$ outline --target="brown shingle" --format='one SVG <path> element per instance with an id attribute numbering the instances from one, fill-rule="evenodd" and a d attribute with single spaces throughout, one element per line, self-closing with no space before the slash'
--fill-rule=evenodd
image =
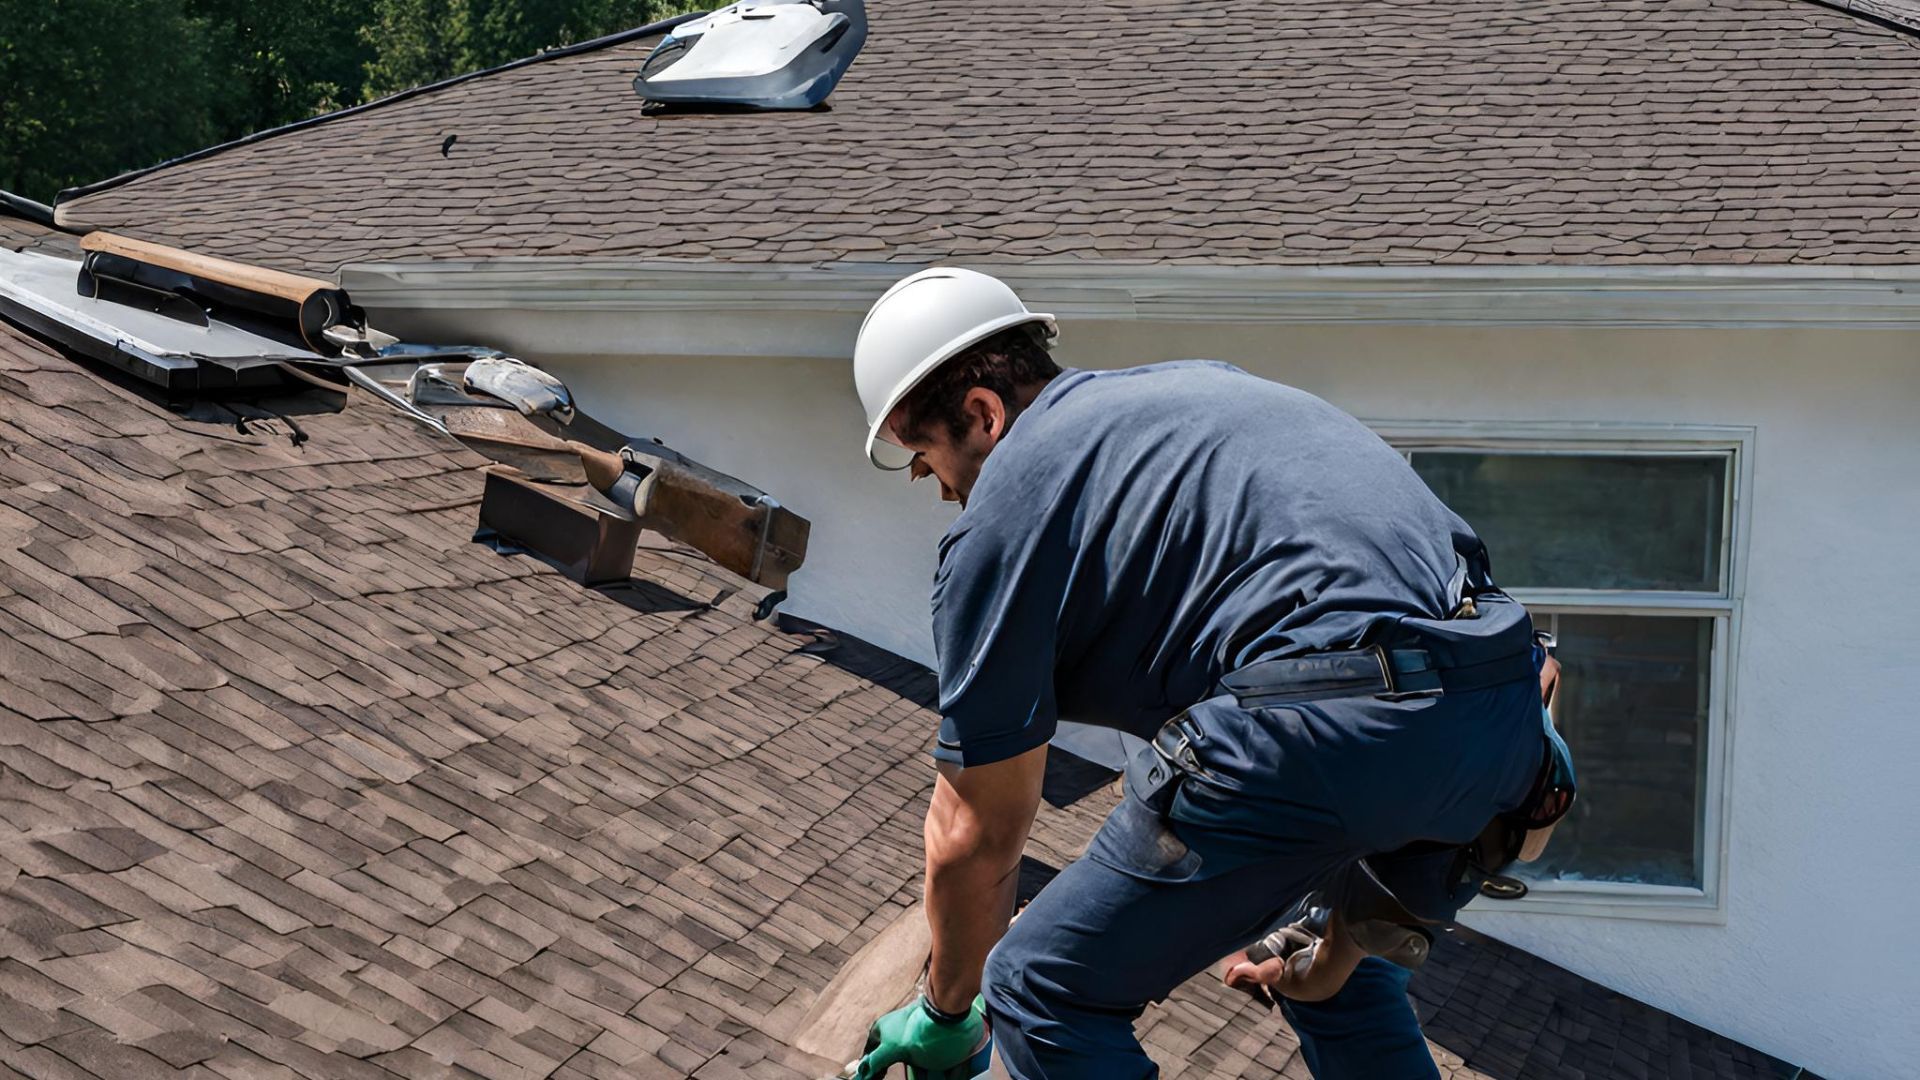
<path id="1" fill-rule="evenodd" d="M 18 251 L 34 251 L 66 258 L 79 258 L 80 252 L 76 236 L 12 214 L 4 208 L 0 208 L 0 248 Z"/>
<path id="2" fill-rule="evenodd" d="M 1098 260 L 1261 264 L 1911 262 L 1920 203 L 1920 146 L 1907 136 L 1920 105 L 1920 43 L 1908 34 L 1804 0 L 1410 0 L 1249 7 L 1228 1 L 873 0 L 871 39 L 824 112 L 642 117 L 629 81 L 652 42 L 630 43 L 505 71 L 171 167 L 62 206 L 63 220 L 131 232 L 231 257 L 327 273 L 348 262 L 555 254 L 730 262 Z M 1915 9 L 1908 0 L 1853 0 L 1859 9 Z M 461 135 L 450 156 L 439 153 L 446 132 Z M 1792 231 L 1764 215 L 1787 209 Z"/>
<path id="3" fill-rule="evenodd" d="M 178 1068 L 199 1076 L 819 1077 L 839 1065 L 803 1057 L 781 1042 L 846 960 L 917 899 L 932 684 L 925 671 L 859 644 L 750 622 L 744 598 L 704 603 L 726 584 L 694 562 L 641 551 L 644 589 L 585 591 L 540 564 L 470 543 L 479 462 L 369 402 L 302 421 L 315 438 L 297 452 L 258 428 L 250 438 L 179 417 L 0 325 L 0 418 L 20 419 L 0 445 L 0 522 L 12 557 L 0 561 L 0 747 L 0 1057 L 32 1075 L 143 1077 Z M 1628 1059 L 1651 1076 L 1765 1076 L 1770 1062 L 1490 942 L 1454 945 L 1414 985 L 1437 1039 L 1501 1076 L 1600 1075 Z M 1295 1041 L 1279 1021 L 1202 975 L 1142 1019 L 1142 1036 L 1172 1077 L 1302 1075 Z M 78 454 L 129 462 L 119 443 L 162 435 L 173 469 L 120 478 L 118 498 L 92 498 Z M 1110 795 L 1041 821 L 1032 852 L 1058 865 L 1078 854 Z M 371 546 L 345 536 L 351 528 L 400 536 Z M 101 430 L 76 430 L 66 412 L 98 419 Z M 1479 1075 L 1441 1052 L 1450 1077 Z M 460 509 L 413 514 L 423 500 Z"/>

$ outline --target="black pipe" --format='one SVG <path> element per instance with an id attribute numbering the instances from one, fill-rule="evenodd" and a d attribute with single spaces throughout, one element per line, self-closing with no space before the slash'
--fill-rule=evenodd
<path id="1" fill-rule="evenodd" d="M 56 228 L 52 207 L 34 200 L 0 189 L 0 209 L 29 221 L 52 228 Z"/>

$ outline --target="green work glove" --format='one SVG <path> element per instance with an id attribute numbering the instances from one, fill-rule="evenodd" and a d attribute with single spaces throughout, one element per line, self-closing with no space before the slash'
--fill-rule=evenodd
<path id="1" fill-rule="evenodd" d="M 865 1053 L 853 1075 L 854 1080 L 877 1080 L 896 1064 L 927 1070 L 946 1070 L 964 1064 L 986 1040 L 983 1000 L 977 996 L 968 1012 L 958 1020 L 946 1021 L 936 1018 L 928 999 L 923 995 L 914 1001 L 877 1019 L 869 1032 Z"/>

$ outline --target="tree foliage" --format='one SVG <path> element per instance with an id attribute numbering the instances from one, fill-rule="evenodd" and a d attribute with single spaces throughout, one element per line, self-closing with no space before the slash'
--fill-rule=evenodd
<path id="1" fill-rule="evenodd" d="M 468 71 L 494 66 L 550 48 L 646 24 L 658 18 L 702 5 L 640 0 L 375 0 L 376 17 L 362 34 L 379 55 L 367 66 L 366 94 L 371 98 Z"/>
<path id="2" fill-rule="evenodd" d="M 0 0 L 0 188 L 47 202 L 63 187 L 94 181 L 217 143 L 551 48 L 634 27 L 682 11 L 718 5 L 690 0 Z"/>
<path id="3" fill-rule="evenodd" d="M 176 0 L 0 0 L 0 133 L 0 188 L 44 200 L 69 180 L 114 171 L 127 163 L 153 161 L 219 137 L 204 100 L 213 67 L 206 26 Z"/>
<path id="4" fill-rule="evenodd" d="M 209 55 L 226 68 L 226 77 L 208 89 L 213 123 L 224 140 L 359 103 L 362 97 L 365 70 L 378 58 L 362 32 L 376 7 L 372 0 L 185 0 L 185 5 L 207 28 Z"/>

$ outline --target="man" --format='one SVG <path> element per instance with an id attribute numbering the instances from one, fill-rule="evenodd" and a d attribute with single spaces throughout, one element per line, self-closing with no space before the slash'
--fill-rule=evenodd
<path id="1" fill-rule="evenodd" d="M 1223 955 L 1231 983 L 1280 993 L 1316 1077 L 1437 1077 L 1405 994 L 1406 969 L 1360 954 L 1335 921 L 1320 956 L 1250 962 L 1241 953 L 1314 889 L 1338 889 L 1361 859 L 1396 852 L 1438 886 L 1419 917 L 1445 920 L 1465 897 L 1457 854 L 1532 790 L 1543 762 L 1539 672 L 1524 611 L 1491 588 L 1482 544 L 1389 447 L 1356 421 L 1315 397 L 1213 362 L 1189 361 L 1107 372 L 1061 371 L 1046 352 L 1055 321 L 1029 310 L 997 279 L 944 267 L 906 277 L 872 307 L 853 360 L 873 463 L 931 477 L 963 509 L 942 542 L 933 598 L 941 708 L 936 784 L 925 826 L 932 957 L 922 999 L 879 1020 L 858 1076 L 876 1077 L 898 1062 L 945 1076 L 978 1050 L 990 1022 L 996 1053 L 1015 1080 L 1156 1076 L 1131 1029 L 1143 1007 Z M 1048 743 L 1061 717 L 1118 728 L 1152 741 L 1127 770 L 1126 796 L 1091 844 L 1009 927 L 1018 862 L 1040 797 Z"/>

